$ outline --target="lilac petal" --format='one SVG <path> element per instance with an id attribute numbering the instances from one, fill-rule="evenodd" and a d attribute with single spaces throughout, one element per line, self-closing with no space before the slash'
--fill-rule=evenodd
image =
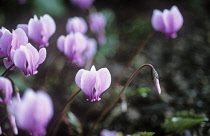
<path id="1" fill-rule="evenodd" d="M 157 31 L 165 32 L 165 25 L 164 24 L 162 12 L 158 10 L 154 10 L 153 13 L 151 21 L 152 23 L 153 28 Z"/>
<path id="2" fill-rule="evenodd" d="M 174 27 L 173 25 L 174 28 L 175 33 L 177 31 L 182 27 L 183 23 L 183 18 L 178 8 L 176 7 L 178 6 L 173 6 L 171 9 L 171 14 L 172 14 L 174 18 L 173 22 L 174 21 L 173 23 Z"/>
<path id="3" fill-rule="evenodd" d="M 169 10 L 165 9 L 163 12 L 163 18 L 165 25 L 165 34 L 170 37 L 171 37 L 171 35 L 175 32 L 176 33 L 174 30 L 174 26 L 173 22 L 174 24 L 174 19 L 173 15 Z"/>
<path id="4" fill-rule="evenodd" d="M 84 71 L 84 69 L 80 69 L 77 73 L 75 79 L 75 83 L 76 81 L 77 86 L 81 88 L 81 78 Z"/>
<path id="5" fill-rule="evenodd" d="M 48 41 L 51 36 L 55 33 L 56 27 L 55 21 L 54 21 L 52 17 L 47 14 L 44 15 L 44 16 L 40 18 L 40 22 L 42 26 L 42 33 L 41 33 L 43 37 L 42 36 L 42 41 L 44 45 L 48 45 Z"/>
<path id="6" fill-rule="evenodd" d="M 57 48 L 62 52 L 64 52 L 64 45 L 65 37 L 66 36 L 63 35 L 59 36 L 59 37 L 57 41 Z"/>
<path id="7" fill-rule="evenodd" d="M 28 36 L 28 25 L 26 24 L 19 24 L 18 23 L 17 28 L 21 28 Z"/>
<path id="8" fill-rule="evenodd" d="M 11 102 L 12 94 L 13 90 L 11 81 L 8 79 L 4 77 L 0 77 L 0 91 L 4 91 L 2 92 L 6 95 L 5 96 L 4 100 L 5 104 L 10 104 Z"/>
<path id="9" fill-rule="evenodd" d="M 46 50 L 45 48 L 41 48 L 39 51 L 39 59 L 37 65 L 41 64 L 42 63 L 43 63 L 46 58 L 46 53 L 47 55 Z"/>
<path id="10" fill-rule="evenodd" d="M 13 35 L 12 40 L 11 46 L 12 44 L 12 49 L 16 49 L 14 50 L 18 49 L 21 45 L 26 45 L 28 42 L 28 38 L 26 34 L 21 28 L 17 28 L 14 32 L 13 30 L 12 37 Z"/>
<path id="11" fill-rule="evenodd" d="M 39 44 L 41 43 L 41 39 L 42 27 L 40 22 L 37 17 L 38 16 L 34 16 L 34 18 L 32 18 L 29 20 L 28 27 L 28 34 L 29 38 L 33 40 L 35 42 Z"/>
<path id="12" fill-rule="evenodd" d="M 106 68 L 102 68 L 98 70 L 97 73 L 98 76 L 96 78 L 96 87 L 95 85 L 96 91 L 96 96 L 100 96 L 102 92 L 103 93 L 106 89 L 107 90 L 111 84 L 111 75 L 108 69 Z"/>
<path id="13" fill-rule="evenodd" d="M 154 78 L 154 81 L 155 87 L 158 93 L 161 94 L 161 90 L 159 82 L 159 79 L 158 78 Z"/>
<path id="14" fill-rule="evenodd" d="M 88 59 L 92 58 L 96 53 L 97 49 L 97 44 L 95 40 L 96 39 L 90 38 L 87 40 L 87 48 L 85 52 L 85 55 L 87 58 Z"/>
<path id="15" fill-rule="evenodd" d="M 9 53 L 11 46 L 12 39 L 12 35 L 9 30 L 2 28 L 0 31 L 1 32 L 0 43 L 0 57 L 5 57 L 9 56 Z"/>
<path id="16" fill-rule="evenodd" d="M 87 95 L 88 99 L 88 100 L 92 100 L 95 98 L 93 97 L 94 89 L 93 91 L 96 82 L 95 73 L 96 72 L 92 72 L 85 70 L 84 70 L 82 75 L 81 78 L 81 88 L 83 92 Z"/>
<path id="17" fill-rule="evenodd" d="M 16 50 L 14 54 L 13 60 L 16 67 L 20 69 L 26 74 L 26 55 L 23 49 L 20 47 L 20 49 Z"/>

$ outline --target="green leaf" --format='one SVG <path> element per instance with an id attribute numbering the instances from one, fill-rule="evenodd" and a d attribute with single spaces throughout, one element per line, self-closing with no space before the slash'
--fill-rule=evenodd
<path id="1" fill-rule="evenodd" d="M 165 119 L 164 126 L 163 126 L 167 133 L 168 132 L 172 132 L 176 133 L 181 132 L 186 129 L 188 129 L 192 127 L 201 123 L 201 122 L 208 121 L 208 118 L 204 116 L 196 114 L 182 112 L 178 112 L 178 113 L 171 117 Z"/>
<path id="2" fill-rule="evenodd" d="M 152 136 L 156 133 L 152 132 L 137 132 L 136 133 L 129 135 L 126 136 Z"/>
<path id="3" fill-rule="evenodd" d="M 68 119 L 70 124 L 77 133 L 80 134 L 82 133 L 82 126 L 80 122 L 76 116 L 71 112 L 68 112 Z"/>

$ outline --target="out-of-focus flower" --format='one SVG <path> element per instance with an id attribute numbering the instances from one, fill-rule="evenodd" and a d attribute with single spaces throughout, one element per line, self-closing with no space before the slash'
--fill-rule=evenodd
<path id="1" fill-rule="evenodd" d="M 87 31 L 87 24 L 83 18 L 79 17 L 74 17 L 69 19 L 68 20 L 66 25 L 66 29 L 67 33 L 75 32 L 73 33 L 78 32 L 85 34 Z"/>
<path id="2" fill-rule="evenodd" d="M 22 129 L 33 135 L 45 135 L 46 131 L 46 128 L 53 115 L 53 104 L 51 99 L 48 94 L 42 91 L 39 91 L 35 92 L 31 89 L 28 89 L 24 94 L 24 95 L 21 101 L 15 98 L 14 97 L 13 102 L 12 104 L 8 106 L 8 110 L 10 114 L 10 115 L 14 116 L 17 122 L 17 126 Z"/>
<path id="3" fill-rule="evenodd" d="M 82 9 L 87 9 L 91 6 L 94 1 L 95 0 L 70 0 L 72 3 Z"/>
<path id="4" fill-rule="evenodd" d="M 157 31 L 164 32 L 167 37 L 176 38 L 177 34 L 177 31 L 182 27 L 183 23 L 183 18 L 179 10 L 176 6 L 172 6 L 172 8 L 170 10 L 166 9 L 162 12 L 159 10 L 155 9 L 153 12 L 152 18 L 151 20 L 153 28 Z"/>
<path id="5" fill-rule="evenodd" d="M 45 48 L 41 48 L 38 53 L 37 48 L 33 47 L 29 42 L 26 46 L 22 46 L 22 45 L 16 50 L 12 50 L 12 59 L 16 67 L 23 71 L 25 75 L 30 76 L 28 75 L 33 75 L 38 73 L 37 69 L 40 64 L 45 60 L 46 56 L 46 50 Z"/>
<path id="6" fill-rule="evenodd" d="M 77 64 L 79 66 L 83 66 L 85 62 L 85 58 L 83 56 L 85 49 L 86 51 L 87 45 L 87 40 L 85 36 L 82 34 L 77 32 L 75 33 L 71 33 L 66 36 L 66 37 L 62 35 L 58 38 L 57 43 L 57 45 L 58 49 L 66 55 L 70 61 L 71 62 Z"/>
<path id="7" fill-rule="evenodd" d="M 100 96 L 104 91 L 108 89 L 111 83 L 111 75 L 108 69 L 106 68 L 102 68 L 97 71 L 96 72 L 95 66 L 92 66 L 91 70 L 90 71 L 82 69 L 79 70 L 76 75 L 75 80 L 76 83 L 86 95 L 87 96 L 87 100 L 94 101 L 99 101 L 101 99 Z"/>
<path id="8" fill-rule="evenodd" d="M 94 33 L 96 34 L 98 41 L 100 44 L 104 44 L 106 41 L 105 34 L 104 34 L 105 32 L 106 20 L 105 16 L 101 13 L 92 13 L 91 15 L 90 13 L 89 20 L 90 30 Z"/>
<path id="9" fill-rule="evenodd" d="M 4 98 L 2 98 L 4 99 L 0 98 L 0 104 L 11 104 L 12 100 L 11 102 L 12 94 L 13 90 L 11 81 L 8 79 L 4 77 L 0 77 L 0 91 L 4 94 Z"/>
<path id="10" fill-rule="evenodd" d="M 117 132 L 115 131 L 110 131 L 106 129 L 103 129 L 100 134 L 100 136 L 117 136 Z"/>
<path id="11" fill-rule="evenodd" d="M 29 38 L 35 42 L 40 47 L 45 47 L 49 45 L 48 41 L 51 36 L 55 33 L 56 27 L 55 21 L 54 21 L 52 17 L 47 14 L 43 15 L 45 16 L 40 17 L 40 21 L 35 14 L 34 16 L 35 17 L 30 19 L 28 24 L 26 28 L 26 25 L 24 24 L 20 24 L 16 27 L 21 28 L 27 33 L 27 34 Z"/>

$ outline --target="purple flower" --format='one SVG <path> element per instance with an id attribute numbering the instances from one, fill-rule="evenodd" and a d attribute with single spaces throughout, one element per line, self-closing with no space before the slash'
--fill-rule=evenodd
<path id="1" fill-rule="evenodd" d="M 75 80 L 76 83 L 86 95 L 88 97 L 87 100 L 94 101 L 99 101 L 101 99 L 100 96 L 104 91 L 108 89 L 111 83 L 111 75 L 108 69 L 106 68 L 102 68 L 97 71 L 96 72 L 95 66 L 92 66 L 91 70 L 90 71 L 82 69 L 79 70 L 76 75 Z"/>
<path id="2" fill-rule="evenodd" d="M 58 38 L 57 42 L 57 46 L 59 50 L 65 54 L 71 62 L 77 64 L 79 66 L 83 66 L 85 62 L 83 55 L 85 50 L 86 50 L 87 46 L 87 41 L 86 37 L 82 34 L 77 32 L 78 33 L 71 33 L 66 36 L 66 37 L 62 35 Z"/>
<path id="3" fill-rule="evenodd" d="M 68 20 L 66 25 L 66 29 L 67 33 L 75 32 L 73 33 L 78 32 L 85 34 L 87 31 L 87 24 L 83 18 L 79 17 L 74 17 L 69 19 Z"/>
<path id="4" fill-rule="evenodd" d="M 45 48 L 41 48 L 38 53 L 37 48 L 33 47 L 29 42 L 26 46 L 22 46 L 22 45 L 16 50 L 12 50 L 12 59 L 16 67 L 23 71 L 25 75 L 30 76 L 28 75 L 33 75 L 38 73 L 37 69 L 40 64 L 45 60 L 46 56 L 46 50 Z"/>
<path id="5" fill-rule="evenodd" d="M 13 90 L 11 81 L 8 79 L 4 77 L 0 77 L 0 90 L 4 95 L 4 99 L 0 98 L 0 104 L 11 104 L 12 100 L 11 102 L 12 94 Z"/>
<path id="6" fill-rule="evenodd" d="M 13 103 L 12 104 L 8 106 L 8 111 L 12 117 L 13 115 L 17 122 L 17 126 L 22 129 L 33 135 L 45 135 L 46 128 L 53 115 L 53 104 L 51 99 L 48 94 L 42 91 L 40 91 L 34 92 L 32 89 L 28 89 L 24 94 L 22 100 L 20 101 L 16 98 L 13 99 Z"/>
<path id="7" fill-rule="evenodd" d="M 91 6 L 94 1 L 95 0 L 70 0 L 72 3 L 82 9 L 87 9 Z"/>
<path id="8" fill-rule="evenodd" d="M 94 33 L 95 33 L 100 44 L 104 44 L 106 41 L 106 39 L 104 33 L 105 33 L 106 19 L 102 13 L 92 13 L 94 14 L 90 14 L 89 19 L 90 30 Z"/>
<path id="9" fill-rule="evenodd" d="M 36 43 L 40 47 L 45 47 L 49 45 L 48 41 L 51 36 L 55 33 L 56 27 L 55 21 L 54 21 L 52 17 L 47 14 L 43 15 L 45 16 L 40 17 L 40 20 L 38 19 L 36 15 L 32 18 L 30 19 L 28 24 L 27 26 L 24 24 L 19 24 L 17 27 L 21 28 L 27 33 L 28 37 Z"/>
<path id="10" fill-rule="evenodd" d="M 100 136 L 117 136 L 117 132 L 115 131 L 110 131 L 106 129 L 103 129 L 100 134 Z"/>
<path id="11" fill-rule="evenodd" d="M 151 18 L 153 28 L 157 31 L 164 32 L 167 37 L 176 38 L 177 34 L 176 34 L 178 30 L 182 27 L 183 23 L 183 18 L 179 10 L 176 6 L 174 6 L 169 10 L 165 9 L 162 13 L 160 10 L 155 10 L 153 11 L 152 20 Z"/>

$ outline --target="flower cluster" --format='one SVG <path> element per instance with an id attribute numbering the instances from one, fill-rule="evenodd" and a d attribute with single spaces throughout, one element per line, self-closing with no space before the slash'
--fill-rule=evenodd
<path id="1" fill-rule="evenodd" d="M 92 58 L 96 54 L 97 48 L 97 43 L 95 39 L 94 38 L 90 38 L 86 35 L 85 35 L 88 29 L 88 26 L 86 22 L 83 18 L 79 17 L 72 17 L 74 18 L 69 18 L 67 22 L 66 27 L 67 36 L 62 35 L 58 38 L 57 42 L 57 46 L 59 50 L 65 54 L 69 60 L 71 62 L 75 64 L 80 67 L 83 67 L 86 63 L 86 61 Z M 105 39 L 104 32 L 105 32 L 106 20 L 102 13 L 95 13 L 90 15 L 89 19 L 90 29 L 93 33 L 96 33 L 96 38 L 97 36 L 98 43 L 103 44 L 105 43 Z"/>
<path id="2" fill-rule="evenodd" d="M 40 64 L 45 60 L 46 56 L 46 49 L 40 47 L 48 46 L 48 41 L 50 37 L 54 34 L 55 30 L 55 23 L 53 19 L 48 15 L 44 15 L 39 21 L 36 16 L 29 21 L 28 25 L 24 24 L 19 24 L 15 30 L 12 30 L 12 34 L 10 31 L 3 27 L 0 30 L 0 57 L 4 57 L 3 61 L 6 68 L 14 69 L 15 67 L 20 69 L 27 76 L 36 74 L 38 72 L 37 69 Z M 29 44 L 29 40 L 31 40 L 35 42 L 41 49 L 38 51 L 30 42 Z"/>

